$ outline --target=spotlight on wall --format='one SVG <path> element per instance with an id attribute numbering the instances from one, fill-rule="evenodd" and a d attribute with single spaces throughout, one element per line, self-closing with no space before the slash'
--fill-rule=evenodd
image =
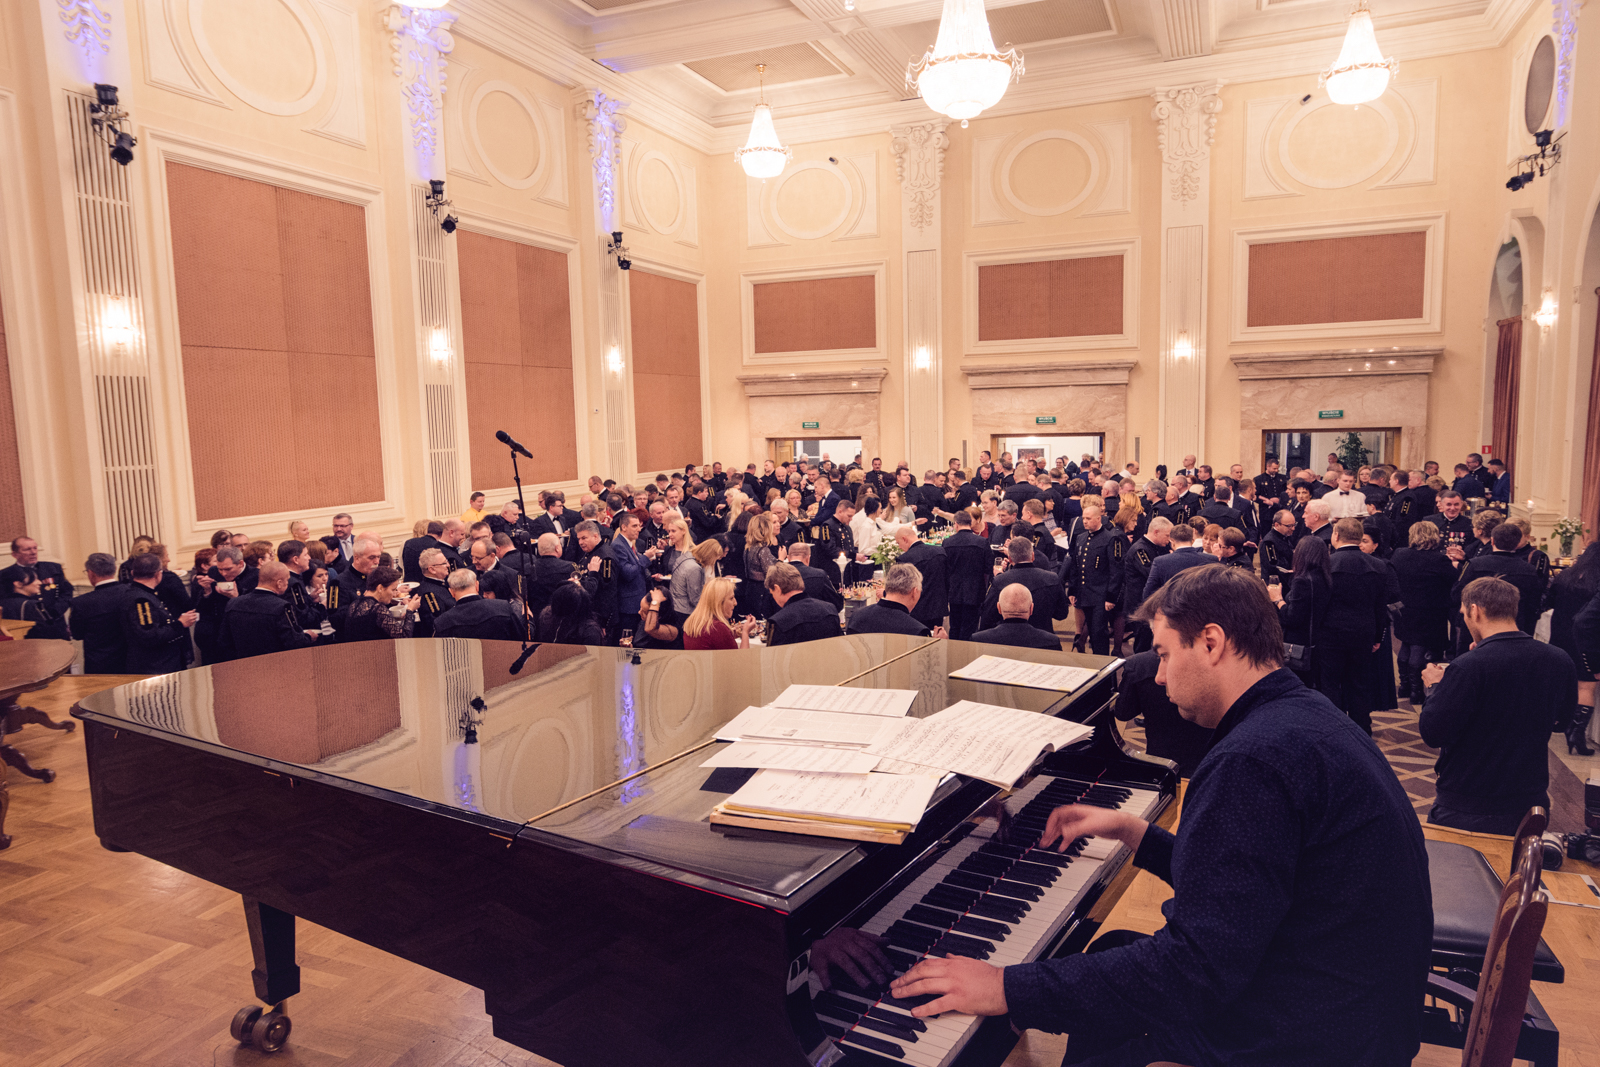
<path id="1" fill-rule="evenodd" d="M 1556 299 L 1552 289 L 1546 289 L 1543 294 L 1541 306 L 1532 316 L 1535 322 L 1546 332 L 1555 325 L 1559 314 Z"/>
<path id="2" fill-rule="evenodd" d="M 623 373 L 624 367 L 623 357 L 619 347 L 612 345 L 607 352 L 607 368 L 612 374 L 620 376 Z"/>
<path id="3" fill-rule="evenodd" d="M 1180 332 L 1173 344 L 1172 351 L 1173 358 L 1180 361 L 1186 361 L 1193 358 L 1195 353 L 1193 345 L 1186 330 Z"/>
<path id="4" fill-rule="evenodd" d="M 432 329 L 430 339 L 430 355 L 436 364 L 444 364 L 448 362 L 452 353 L 450 335 L 443 326 Z"/>
<path id="5" fill-rule="evenodd" d="M 109 146 L 112 160 L 122 166 L 127 166 L 134 158 L 133 148 L 137 145 L 136 138 L 121 127 L 129 118 L 128 114 L 118 106 L 118 88 L 113 85 L 95 83 L 96 101 L 90 105 L 91 124 L 95 131 Z"/>
<path id="6" fill-rule="evenodd" d="M 1505 183 L 1508 190 L 1516 192 L 1532 183 L 1536 177 L 1542 177 L 1559 163 L 1561 155 L 1561 139 L 1566 133 L 1557 136 L 1549 129 L 1535 132 L 1534 138 L 1537 151 L 1523 156 L 1512 162 L 1517 172 Z"/>
<path id="7" fill-rule="evenodd" d="M 623 271 L 629 271 L 632 265 L 629 250 L 622 244 L 623 236 L 622 231 L 613 231 L 610 236 L 606 251 L 608 255 L 615 255 L 618 268 Z"/>
<path id="8" fill-rule="evenodd" d="M 100 327 L 102 339 L 109 347 L 122 349 L 134 342 L 136 332 L 128 304 L 123 298 L 113 297 L 106 300 L 103 307 Z"/>
<path id="9" fill-rule="evenodd" d="M 931 355 L 927 347 L 923 346 L 919 346 L 914 350 L 913 357 L 913 365 L 916 370 L 928 370 L 931 366 Z"/>
<path id="10" fill-rule="evenodd" d="M 452 234 L 456 231 L 459 220 L 450 210 L 453 206 L 453 202 L 445 197 L 445 181 L 438 179 L 430 179 L 429 184 L 430 190 L 425 199 L 425 203 L 445 234 Z"/>

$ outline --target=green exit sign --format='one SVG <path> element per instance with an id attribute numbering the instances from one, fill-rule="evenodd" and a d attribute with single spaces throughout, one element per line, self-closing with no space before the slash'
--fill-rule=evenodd
<path id="1" fill-rule="evenodd" d="M 1330 409 L 1328 410 L 1320 410 L 1318 414 L 1319 419 L 1341 419 L 1345 416 L 1343 409 Z"/>
<path id="2" fill-rule="evenodd" d="M 1056 416 L 1040 416 L 1036 418 L 1036 424 L 1043 425 L 1054 425 L 1056 422 Z"/>
<path id="3" fill-rule="evenodd" d="M 808 430 L 820 429 L 820 422 L 814 421 L 804 421 L 802 424 L 802 428 Z"/>

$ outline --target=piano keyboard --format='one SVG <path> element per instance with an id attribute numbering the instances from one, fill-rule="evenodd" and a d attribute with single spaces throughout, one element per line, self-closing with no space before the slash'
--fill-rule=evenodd
<path id="1" fill-rule="evenodd" d="M 1052 809 L 1074 802 L 1112 808 L 1148 819 L 1162 796 L 1153 790 L 1041 775 L 1004 802 L 1011 819 L 1005 846 L 993 841 L 997 826 L 989 819 L 943 854 L 859 928 L 890 940 L 886 952 L 899 975 L 925 956 L 968 955 L 1001 967 L 1043 958 L 1108 863 L 1118 868 L 1128 850 L 1118 842 L 1080 837 L 1064 852 L 1035 849 Z M 883 990 L 862 989 L 836 974 L 833 989 L 816 994 L 812 1006 L 824 1030 L 848 1052 L 846 1063 L 873 1063 L 875 1057 L 926 1067 L 949 1067 L 984 1020 L 980 1017 L 952 1012 L 923 1019 L 913 1018 L 909 1009 L 934 998 L 896 999 Z"/>

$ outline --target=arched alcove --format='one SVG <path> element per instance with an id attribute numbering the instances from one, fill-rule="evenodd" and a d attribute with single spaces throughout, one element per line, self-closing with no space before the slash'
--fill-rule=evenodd
<path id="1" fill-rule="evenodd" d="M 1523 312 L 1524 300 L 1522 251 L 1517 239 L 1511 236 L 1497 251 L 1490 280 L 1485 335 L 1483 439 L 1492 446 L 1492 454 L 1505 460 L 1512 473 L 1514 486 L 1518 479 L 1516 448 L 1520 408 Z"/>

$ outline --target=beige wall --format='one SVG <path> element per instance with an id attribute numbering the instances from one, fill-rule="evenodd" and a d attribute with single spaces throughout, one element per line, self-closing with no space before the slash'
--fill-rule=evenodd
<path id="1" fill-rule="evenodd" d="M 1511 237 L 1521 244 L 1528 312 L 1548 287 L 1562 307 L 1554 329 L 1526 328 L 1521 437 L 1526 461 L 1515 490 L 1541 523 L 1576 510 L 1600 262 L 1592 231 L 1600 177 L 1600 33 L 1580 34 L 1564 163 L 1520 194 L 1504 190 L 1508 157 L 1528 142 L 1511 125 L 1527 50 L 1549 27 L 1549 8 L 1536 6 L 1497 49 L 1407 61 L 1384 101 L 1359 110 L 1323 106 L 1310 76 L 1226 85 L 1211 155 L 1205 458 L 1218 465 L 1244 460 L 1236 355 L 1394 347 L 1442 349 L 1428 379 L 1424 453 L 1447 464 L 1486 441 L 1486 299 L 1496 250 Z M 366 214 L 385 497 L 360 507 L 357 523 L 398 539 L 426 512 L 456 513 L 473 487 L 505 500 L 510 486 L 469 484 L 454 253 L 444 242 L 441 297 L 415 227 L 418 157 L 390 33 L 371 4 L 349 0 L 101 1 L 113 17 L 107 51 L 93 75 L 117 81 L 141 142 L 128 173 L 154 456 L 153 522 L 180 560 L 210 533 L 195 516 L 162 161 L 175 160 L 357 203 Z M 1162 163 L 1149 97 L 985 118 L 948 129 L 941 188 L 940 299 L 943 452 L 976 456 L 999 416 L 1025 418 L 1030 405 L 1094 414 L 1125 453 L 1153 469 L 1159 432 Z M 740 376 L 882 371 L 875 441 L 884 460 L 939 465 L 940 456 L 907 456 L 908 422 L 942 416 L 908 407 L 901 191 L 890 131 L 796 145 L 786 174 L 764 184 L 746 179 L 728 152 L 688 136 L 698 125 L 630 119 L 622 136 L 616 227 L 640 265 L 698 287 L 704 459 L 742 465 L 758 440 L 802 435 L 790 405 L 754 405 Z M 94 379 L 101 362 L 74 195 L 65 90 L 87 91 L 89 75 L 64 37 L 54 0 L 0 4 L 0 278 L 27 513 L 48 554 L 75 569 L 89 550 L 123 551 L 112 539 Z M 589 132 L 576 104 L 588 86 L 525 47 L 458 25 L 449 54 L 433 175 L 443 176 L 465 227 L 565 255 L 572 289 L 573 441 L 580 481 L 593 471 L 625 480 L 642 471 L 606 470 L 608 453 L 636 456 L 627 320 L 612 324 L 601 293 L 628 291 L 604 253 Z M 1236 231 L 1340 232 L 1390 219 L 1432 220 L 1439 305 L 1423 324 L 1243 334 L 1236 319 Z M 1120 336 L 1062 342 L 970 344 L 969 283 L 977 262 L 1099 253 L 1130 256 L 1129 317 Z M 853 353 L 755 355 L 744 310 L 750 282 L 871 273 L 882 309 L 876 348 Z M 1053 385 L 1026 396 L 976 398 L 968 376 L 985 368 L 1130 361 L 1125 385 Z M 455 452 L 441 451 L 429 404 L 454 384 Z M 1355 410 L 1338 377 L 1317 378 L 1306 403 Z M 273 537 L 295 512 L 219 519 Z M 339 456 L 337 431 L 285 446 Z M 458 500 L 440 500 L 436 471 L 454 462 Z M 445 359 L 436 359 L 430 315 L 448 320 Z M 607 91 L 627 99 L 627 77 L 604 75 Z M 619 338 L 622 375 L 610 371 L 609 339 Z M 277 382 L 242 380 L 240 390 L 273 389 Z"/>

